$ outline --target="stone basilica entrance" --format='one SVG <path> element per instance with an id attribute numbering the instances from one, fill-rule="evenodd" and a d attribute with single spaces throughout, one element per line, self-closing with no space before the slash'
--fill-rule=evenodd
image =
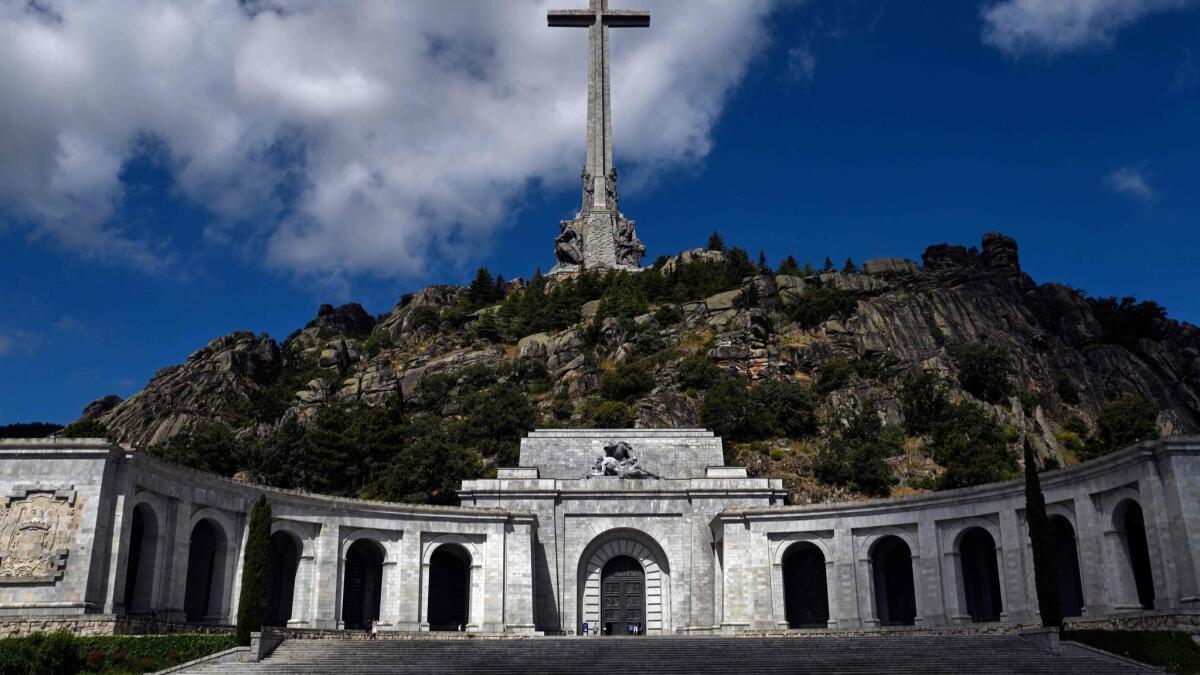
<path id="1" fill-rule="evenodd" d="M 645 635 L 645 573 L 640 563 L 628 556 L 617 556 L 608 561 L 603 568 L 602 577 L 602 623 L 604 635 Z"/>

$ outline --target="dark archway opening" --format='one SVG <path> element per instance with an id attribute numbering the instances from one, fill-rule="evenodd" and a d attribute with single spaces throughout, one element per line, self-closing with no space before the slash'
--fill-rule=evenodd
<path id="1" fill-rule="evenodd" d="M 185 615 L 189 621 L 202 621 L 208 619 L 218 619 L 223 605 L 222 600 L 223 589 L 225 538 L 221 529 L 206 518 L 197 523 L 193 529 L 190 539 L 185 594 Z"/>
<path id="2" fill-rule="evenodd" d="M 801 628 L 828 627 L 829 613 L 825 558 L 821 551 L 812 543 L 802 542 L 791 545 L 783 556 L 783 571 L 786 619 L 790 628 Z"/>
<path id="3" fill-rule="evenodd" d="M 916 603 L 911 550 L 905 541 L 895 536 L 888 536 L 879 540 L 872 549 L 871 558 L 875 589 L 875 601 L 878 619 L 883 626 L 914 625 L 916 616 Z"/>
<path id="4" fill-rule="evenodd" d="M 127 567 L 124 592 L 124 607 L 127 614 L 145 613 L 152 610 L 152 599 L 157 548 L 157 522 L 152 511 L 145 504 L 140 504 L 133 509 L 131 521 Z"/>
<path id="5" fill-rule="evenodd" d="M 442 544 L 434 552 L 430 560 L 429 594 L 427 612 L 428 623 L 431 631 L 465 631 L 469 621 L 470 574 L 471 560 L 470 555 L 462 546 L 455 544 Z"/>
<path id="6" fill-rule="evenodd" d="M 296 577 L 300 559 L 300 544 L 292 534 L 282 531 L 277 531 L 270 536 L 269 543 L 267 574 L 267 594 L 262 623 L 266 626 L 285 626 L 291 618 Z"/>
<path id="7" fill-rule="evenodd" d="M 601 573 L 602 630 L 604 635 L 645 635 L 645 573 L 641 564 L 630 556 L 614 556 L 604 566 Z"/>
<path id="8" fill-rule="evenodd" d="M 993 537 L 985 529 L 977 527 L 967 531 L 960 540 L 960 550 L 964 591 L 968 613 L 973 622 L 992 622 L 1001 620 L 1002 602 L 995 543 Z"/>
<path id="9" fill-rule="evenodd" d="M 1145 609 L 1153 609 L 1155 598 L 1154 584 L 1143 512 L 1140 506 L 1136 502 L 1130 501 L 1126 503 L 1122 520 L 1127 552 L 1132 570 L 1139 604 Z"/>
<path id="10" fill-rule="evenodd" d="M 343 626 L 348 629 L 364 629 L 379 618 L 380 613 L 384 552 L 381 545 L 371 540 L 359 539 L 350 546 L 346 554 L 342 606 L 342 618 Z"/>
<path id="11" fill-rule="evenodd" d="M 1052 516 L 1049 521 L 1055 548 L 1055 560 L 1057 568 L 1057 583 L 1062 613 L 1065 617 L 1081 616 L 1084 603 L 1075 532 L 1070 522 L 1064 516 Z"/>

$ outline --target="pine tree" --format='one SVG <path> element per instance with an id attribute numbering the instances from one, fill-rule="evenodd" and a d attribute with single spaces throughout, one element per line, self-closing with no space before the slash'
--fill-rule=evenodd
<path id="1" fill-rule="evenodd" d="M 858 273 L 859 269 L 852 259 L 848 256 L 842 269 L 842 274 L 853 274 Z"/>
<path id="2" fill-rule="evenodd" d="M 468 288 L 467 297 L 472 309 L 476 309 L 488 306 L 500 299 L 501 293 L 497 285 L 499 280 L 493 277 L 486 267 L 481 267 Z"/>
<path id="3" fill-rule="evenodd" d="M 272 520 L 270 505 L 265 496 L 260 494 L 252 506 L 244 554 L 242 580 L 237 616 L 236 631 L 238 645 L 249 645 L 252 632 L 261 630 L 266 601 L 270 529 Z"/>
<path id="4" fill-rule="evenodd" d="M 822 270 L 823 273 L 832 273 L 836 271 L 836 269 L 830 257 L 826 256 L 824 262 Z"/>
<path id="5" fill-rule="evenodd" d="M 781 262 L 778 270 L 780 274 L 791 275 L 799 273 L 800 269 L 799 263 L 795 257 L 791 255 L 789 255 Z"/>
<path id="6" fill-rule="evenodd" d="M 725 250 L 725 244 L 718 232 L 714 231 L 708 241 L 707 249 L 711 251 L 724 252 Z"/>
<path id="7" fill-rule="evenodd" d="M 1034 563 L 1036 593 L 1043 626 L 1062 628 L 1062 612 L 1057 579 L 1057 564 L 1052 533 L 1046 511 L 1044 496 L 1041 490 L 1036 461 L 1031 445 L 1026 441 L 1024 448 L 1025 476 L 1026 516 Z"/>
<path id="8" fill-rule="evenodd" d="M 762 274 L 770 274 L 770 268 L 767 261 L 767 258 L 764 251 L 760 249 L 760 252 L 758 261 L 759 273 Z"/>
<path id="9" fill-rule="evenodd" d="M 810 261 L 806 261 L 803 266 L 802 270 L 802 274 L 807 277 L 808 276 L 812 276 L 816 274 L 816 269 Z"/>

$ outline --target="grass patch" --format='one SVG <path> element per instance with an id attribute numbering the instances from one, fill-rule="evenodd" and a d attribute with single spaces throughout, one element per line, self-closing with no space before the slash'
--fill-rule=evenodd
<path id="1" fill-rule="evenodd" d="M 1186 633 L 1171 631 L 1119 631 L 1097 630 L 1067 630 L 1062 635 L 1062 639 L 1078 642 L 1145 663 L 1166 668 L 1172 672 L 1184 674 L 1200 674 L 1200 647 Z"/>

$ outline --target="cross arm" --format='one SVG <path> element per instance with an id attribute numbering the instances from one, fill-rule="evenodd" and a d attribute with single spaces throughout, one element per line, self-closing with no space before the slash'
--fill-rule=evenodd
<path id="1" fill-rule="evenodd" d="M 586 27 L 590 26 L 595 22 L 596 14 L 589 10 L 552 10 L 548 12 L 548 26 L 553 27 Z"/>
<path id="2" fill-rule="evenodd" d="M 650 12 L 638 10 L 608 10 L 602 16 L 603 24 L 607 26 L 616 28 L 631 27 L 650 27 Z"/>

